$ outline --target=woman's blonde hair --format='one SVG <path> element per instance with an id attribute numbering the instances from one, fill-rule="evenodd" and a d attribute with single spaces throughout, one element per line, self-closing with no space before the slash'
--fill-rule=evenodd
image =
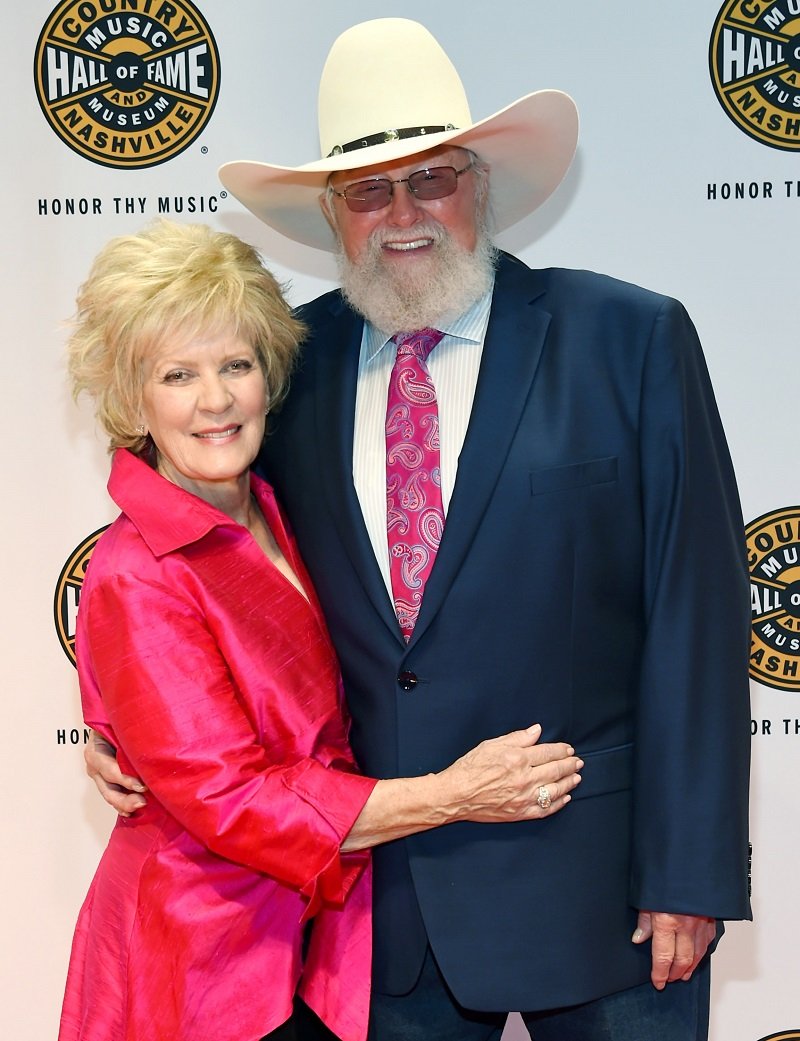
<path id="1" fill-rule="evenodd" d="M 150 442 L 137 428 L 140 414 L 144 357 L 166 337 L 186 340 L 231 328 L 254 348 L 263 371 L 270 408 L 275 406 L 286 392 L 289 375 L 305 328 L 293 315 L 274 276 L 265 269 L 256 250 L 233 235 L 214 231 L 203 224 L 181 224 L 161 219 L 139 233 L 112 239 L 98 254 L 77 296 L 77 311 L 68 345 L 68 368 L 74 396 L 86 390 L 94 400 L 97 418 L 110 437 L 110 449 L 124 447 L 140 453 Z"/>

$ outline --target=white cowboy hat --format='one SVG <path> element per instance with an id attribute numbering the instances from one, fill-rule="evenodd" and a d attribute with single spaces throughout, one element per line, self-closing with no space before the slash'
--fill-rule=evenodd
<path id="1" fill-rule="evenodd" d="M 348 29 L 334 42 L 322 72 L 319 94 L 319 129 L 322 158 L 296 168 L 251 161 L 228 162 L 218 170 L 222 184 L 254 214 L 286 237 L 329 252 L 337 246 L 317 203 L 331 173 L 398 160 L 446 143 L 472 149 L 491 166 L 492 206 L 497 231 L 504 230 L 534 210 L 556 189 L 570 165 L 577 144 L 578 118 L 574 100 L 559 90 L 543 90 L 527 95 L 481 121 L 473 124 L 463 85 L 452 63 L 430 32 L 419 23 L 398 17 L 366 21 Z"/>

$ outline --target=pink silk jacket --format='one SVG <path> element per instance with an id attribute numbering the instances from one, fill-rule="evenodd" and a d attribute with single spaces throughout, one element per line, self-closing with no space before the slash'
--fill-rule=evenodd
<path id="1" fill-rule="evenodd" d="M 123 513 L 97 543 L 82 591 L 76 644 L 85 721 L 117 746 L 122 770 L 140 776 L 149 789 L 147 808 L 117 822 L 78 918 L 58 1041 L 255 1041 L 289 1018 L 295 989 L 345 1041 L 362 1041 L 366 1033 L 371 952 L 369 855 L 340 853 L 340 847 L 376 782 L 357 774 L 349 746 L 339 669 L 311 583 L 268 485 L 252 475 L 251 487 L 276 539 L 308 594 L 308 600 L 273 566 L 246 530 L 205 502 L 168 482 L 130 452 L 118 450 L 113 461 L 108 490 Z M 305 966 L 302 957 L 303 923 L 315 916 Z"/>

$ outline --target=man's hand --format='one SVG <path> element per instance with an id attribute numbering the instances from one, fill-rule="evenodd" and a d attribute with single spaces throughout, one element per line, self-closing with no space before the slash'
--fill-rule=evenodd
<path id="1" fill-rule="evenodd" d="M 634 943 L 643 943 L 652 937 L 652 961 L 651 980 L 656 989 L 663 990 L 667 983 L 679 980 L 688 980 L 705 954 L 716 933 L 715 919 L 702 916 L 640 911 L 637 926 L 632 938 Z"/>
<path id="2" fill-rule="evenodd" d="M 145 786 L 136 778 L 122 773 L 117 762 L 115 748 L 96 731 L 92 731 L 91 738 L 84 748 L 84 756 L 87 773 L 94 782 L 103 798 L 122 816 L 128 817 L 135 811 L 145 806 L 146 802 L 141 793 L 146 791 Z"/>

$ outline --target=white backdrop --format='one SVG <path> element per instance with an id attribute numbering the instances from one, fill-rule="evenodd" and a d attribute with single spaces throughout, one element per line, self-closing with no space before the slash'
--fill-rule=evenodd
<path id="1" fill-rule="evenodd" d="M 197 0 L 219 48 L 221 80 L 218 102 L 201 134 L 176 156 L 148 168 L 119 169 L 92 162 L 67 146 L 48 123 L 36 98 L 33 72 L 37 41 L 55 6 L 52 0 L 29 0 L 8 15 L 1 42 L 6 98 L 3 108 L 2 221 L 3 226 L 2 335 L 5 435 L 2 445 L 7 592 L 2 601 L 4 700 L 7 719 L 1 759 L 5 852 L 0 865 L 4 939 L 0 953 L 0 1035 L 20 1041 L 54 1039 L 74 918 L 113 820 L 83 777 L 79 700 L 74 669 L 60 646 L 53 618 L 53 594 L 61 569 L 79 543 L 115 516 L 105 491 L 108 460 L 86 406 L 75 409 L 64 384 L 62 326 L 92 257 L 109 237 L 141 226 L 167 197 L 181 219 L 204 219 L 258 244 L 298 304 L 328 288 L 336 279 L 329 258 L 278 238 L 221 191 L 215 171 L 223 161 L 248 157 L 296 165 L 318 157 L 315 115 L 319 71 L 335 35 L 366 16 L 402 15 L 426 22 L 461 71 L 476 120 L 539 87 L 560 87 L 575 96 L 583 119 L 579 155 L 563 187 L 542 210 L 503 236 L 500 243 L 530 263 L 599 269 L 682 298 L 700 330 L 737 470 L 746 521 L 781 510 L 800 519 L 798 468 L 797 238 L 800 227 L 800 156 L 758 141 L 734 125 L 714 95 L 707 53 L 720 4 L 685 0 L 658 5 L 594 0 L 508 0 L 500 7 L 472 6 L 455 0 L 355 3 Z M 756 925 L 733 924 L 716 957 L 712 1035 L 715 1041 L 755 1041 L 773 1033 L 800 1038 L 797 980 L 800 904 L 797 899 L 800 684 L 790 690 L 753 682 L 753 891 Z M 156 4 L 104 0 L 80 5 L 85 19 L 95 8 L 155 11 Z M 87 213 L 66 214 L 68 200 L 90 200 Z M 744 199 L 722 198 L 737 181 L 748 185 Z M 386 54 L 387 78 L 395 74 L 401 56 Z M 511 1024 L 506 1036 L 519 1039 L 521 1027 Z M 770 5 L 792 11 L 792 0 Z M 190 197 L 201 213 L 187 214 Z"/>

